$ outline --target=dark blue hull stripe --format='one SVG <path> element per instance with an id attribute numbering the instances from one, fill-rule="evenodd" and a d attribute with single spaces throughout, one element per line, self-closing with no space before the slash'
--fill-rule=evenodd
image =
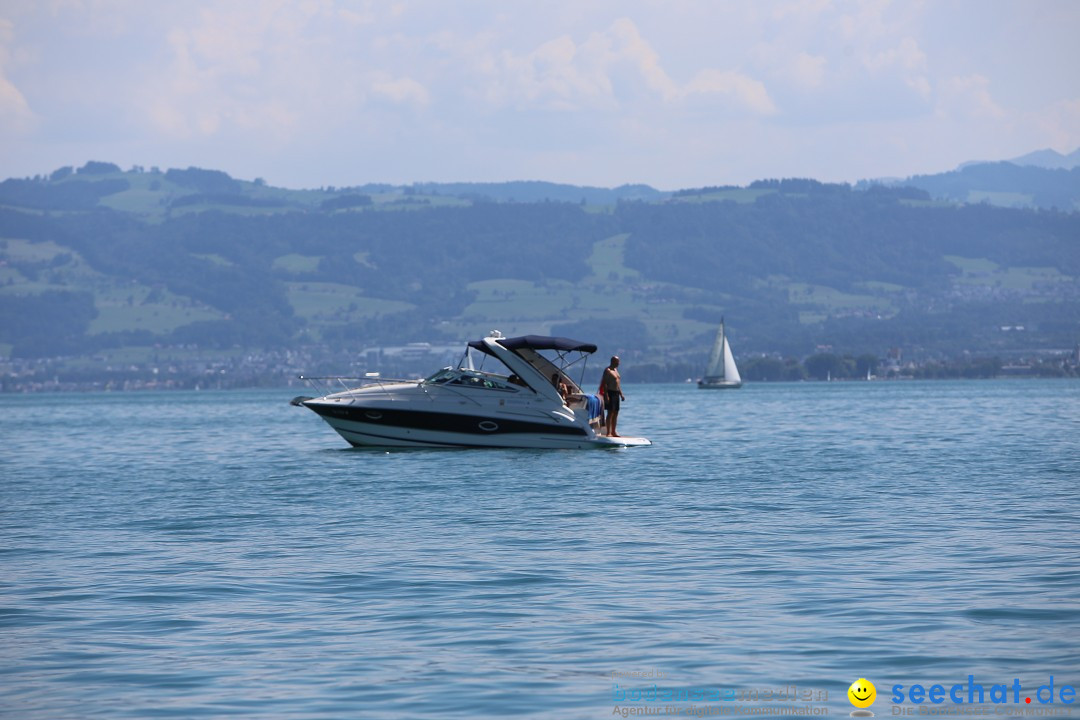
<path id="1" fill-rule="evenodd" d="M 385 446 L 389 443 L 395 443 L 403 446 L 410 445 L 449 448 L 467 448 L 514 449 L 513 446 L 502 444 L 491 444 L 483 443 L 480 438 L 472 442 L 430 441 L 408 437 L 404 438 L 396 436 L 381 435 L 373 433 L 356 431 L 343 428 L 334 428 L 342 437 L 354 447 L 376 447 Z M 349 436 L 363 438 L 362 442 Z"/>
<path id="2" fill-rule="evenodd" d="M 381 426 L 483 436 L 494 436 L 512 434 L 524 434 L 587 437 L 587 432 L 582 427 L 507 419 L 413 410 L 359 408 L 352 406 L 331 406 L 305 403 L 306 406 L 324 418 L 346 420 L 372 426 Z"/>

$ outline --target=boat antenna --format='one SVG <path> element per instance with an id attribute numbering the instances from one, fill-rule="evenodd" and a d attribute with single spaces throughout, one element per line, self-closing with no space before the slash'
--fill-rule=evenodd
<path id="1" fill-rule="evenodd" d="M 470 349 L 467 343 L 463 354 L 456 365 L 460 369 L 474 370 Z"/>

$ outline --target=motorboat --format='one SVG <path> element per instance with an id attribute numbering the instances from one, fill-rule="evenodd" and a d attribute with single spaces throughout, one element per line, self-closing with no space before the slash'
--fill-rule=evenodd
<path id="1" fill-rule="evenodd" d="M 394 447 L 465 447 L 562 449 L 650 446 L 648 438 L 603 435 L 602 399 L 584 392 L 570 374 L 580 369 L 579 381 L 588 356 L 598 350 L 596 345 L 566 338 L 534 335 L 506 338 L 494 330 L 488 336 L 468 343 L 457 367 L 444 367 L 423 380 L 392 380 L 380 378 L 304 377 L 321 391 L 343 388 L 317 397 L 297 397 L 292 402 L 315 412 L 353 446 Z M 497 366 L 494 371 L 483 369 L 488 362 Z M 481 360 L 480 367 L 474 367 L 474 354 Z"/>

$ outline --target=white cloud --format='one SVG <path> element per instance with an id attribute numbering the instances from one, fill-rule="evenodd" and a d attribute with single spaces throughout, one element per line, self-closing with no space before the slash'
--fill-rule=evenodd
<path id="1" fill-rule="evenodd" d="M 828 61 L 825 57 L 818 55 L 811 55 L 805 52 L 799 52 L 790 63 L 788 73 L 796 86 L 804 90 L 812 90 L 822 85 Z"/>
<path id="2" fill-rule="evenodd" d="M 427 88 L 412 78 L 404 77 L 393 79 L 375 79 L 371 84 L 371 88 L 374 93 L 387 99 L 396 104 L 419 106 L 427 106 L 430 102 L 430 94 Z"/>
<path id="3" fill-rule="evenodd" d="M 780 2 L 772 8 L 770 15 L 774 21 L 783 22 L 792 22 L 800 24 L 810 21 L 814 18 L 834 10 L 834 0 L 796 0 L 792 2 Z"/>
<path id="4" fill-rule="evenodd" d="M 0 128 L 9 131 L 20 134 L 30 129 L 34 123 L 35 117 L 25 96 L 7 75 L 7 67 L 9 63 L 9 48 L 12 42 L 14 28 L 12 22 L 4 18 L 0 18 Z"/>
<path id="5" fill-rule="evenodd" d="M 1005 117 L 1006 113 L 994 100 L 990 94 L 988 77 L 976 74 L 968 76 L 947 78 L 938 88 L 938 97 L 937 112 L 939 116 L 963 120 L 973 120 L 1000 119 Z"/>
<path id="6" fill-rule="evenodd" d="M 1030 126 L 1040 139 L 1039 148 L 1049 146 L 1063 153 L 1068 153 L 1080 148 L 1080 97 L 1057 102 L 1037 113 L 1026 113 L 1024 119 L 1025 126 Z"/>
<path id="7" fill-rule="evenodd" d="M 519 56 L 509 49 L 502 50 L 492 70 L 496 75 L 486 96 L 495 104 L 509 103 L 520 109 L 532 108 L 567 111 L 590 109 L 615 110 L 627 96 L 633 94 L 631 86 L 636 85 L 663 99 L 674 94 L 674 85 L 660 66 L 657 54 L 641 37 L 633 23 L 621 18 L 604 32 L 594 32 L 580 45 L 566 34 L 544 42 L 527 55 Z"/>
<path id="8" fill-rule="evenodd" d="M 896 2 L 889 0 L 867 0 L 854 6 L 854 10 L 846 11 L 852 6 L 844 6 L 845 12 L 836 18 L 832 24 L 845 53 L 858 63 L 874 82 L 882 82 L 890 78 L 898 79 L 904 86 L 914 91 L 926 102 L 930 99 L 932 92 L 930 61 L 917 35 L 925 31 L 922 25 L 924 18 L 924 3 L 920 1 Z"/>
<path id="9" fill-rule="evenodd" d="M 579 55 L 578 47 L 569 36 L 563 36 L 546 42 L 524 57 L 517 57 L 510 51 L 503 51 L 501 72 L 505 98 L 520 108 L 531 107 L 559 110 L 573 110 L 611 106 L 614 93 L 610 80 L 602 66 L 597 66 L 594 59 Z M 504 99 L 499 91 L 491 97 L 497 102 Z"/>
<path id="10" fill-rule="evenodd" d="M 486 96 L 494 104 L 513 104 L 517 109 L 636 111 L 655 104 L 672 105 L 709 99 L 733 109 L 759 114 L 772 114 L 776 108 L 763 83 L 735 70 L 702 68 L 685 84 L 678 84 L 664 68 L 659 53 L 641 34 L 635 24 L 627 18 L 620 18 L 603 32 L 595 32 L 579 45 L 567 34 L 547 41 L 525 56 L 516 56 L 510 51 L 503 51 L 500 61 L 490 69 L 496 75 Z"/>
<path id="11" fill-rule="evenodd" d="M 845 5 L 843 9 L 852 11 L 843 13 L 838 19 L 838 26 L 842 34 L 849 43 L 871 43 L 890 34 L 887 27 L 887 22 L 884 17 L 890 5 L 890 0 L 866 0 L 852 5 Z"/>
<path id="12" fill-rule="evenodd" d="M 168 31 L 169 63 L 162 73 L 147 77 L 139 93 L 149 121 L 167 137 L 186 140 L 239 133 L 277 143 L 341 122 L 373 95 L 396 104 L 427 104 L 427 89 L 413 79 L 357 69 L 352 53 L 336 58 L 333 50 L 348 34 L 370 23 L 366 15 L 343 18 L 330 1 L 299 4 L 263 3 L 246 4 L 224 3 L 198 12 L 194 20 Z"/>
<path id="13" fill-rule="evenodd" d="M 659 56 L 655 49 L 642 37 L 635 24 L 629 18 L 620 18 L 612 26 L 607 34 L 595 34 L 587 45 L 595 44 L 603 48 L 610 65 L 625 64 L 636 71 L 649 89 L 665 100 L 671 100 L 678 94 L 675 84 L 661 66 Z M 613 46 L 608 45 L 609 38 L 614 40 Z"/>
<path id="14" fill-rule="evenodd" d="M 925 70 L 926 64 L 926 57 L 913 38 L 905 37 L 896 45 L 864 56 L 863 61 L 867 68 L 873 72 L 880 72 L 884 70 L 897 69 L 908 72 Z"/>
<path id="15" fill-rule="evenodd" d="M 915 38 L 905 37 L 896 45 L 864 56 L 863 63 L 871 73 L 875 75 L 889 72 L 893 72 L 900 76 L 906 85 L 917 92 L 926 100 L 930 95 L 930 84 L 926 76 L 927 58 Z"/>
<path id="16" fill-rule="evenodd" d="M 764 85 L 760 82 L 735 71 L 722 71 L 709 69 L 699 72 L 694 78 L 682 91 L 683 97 L 690 98 L 711 96 L 721 98 L 730 106 L 746 110 L 759 115 L 770 115 L 776 113 L 776 108 Z"/>
<path id="17" fill-rule="evenodd" d="M 359 10 L 351 8 L 336 8 L 337 18 L 352 27 L 373 25 L 378 19 L 376 14 L 369 8 Z"/>
<path id="18" fill-rule="evenodd" d="M 0 127 L 19 133 L 29 130 L 34 120 L 34 115 L 25 97 L 14 84 L 0 74 Z"/>

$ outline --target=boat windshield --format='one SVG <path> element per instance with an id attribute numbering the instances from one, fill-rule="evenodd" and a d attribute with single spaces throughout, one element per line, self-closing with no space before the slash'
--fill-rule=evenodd
<path id="1" fill-rule="evenodd" d="M 438 371 L 424 380 L 424 384 L 436 385 L 459 386 L 477 388 L 518 391 L 521 386 L 514 384 L 511 378 L 495 374 L 465 369 L 454 369 L 448 367 Z"/>
<path id="2" fill-rule="evenodd" d="M 443 384 L 455 378 L 459 373 L 455 370 L 449 367 L 445 367 L 423 380 L 424 384 Z"/>

